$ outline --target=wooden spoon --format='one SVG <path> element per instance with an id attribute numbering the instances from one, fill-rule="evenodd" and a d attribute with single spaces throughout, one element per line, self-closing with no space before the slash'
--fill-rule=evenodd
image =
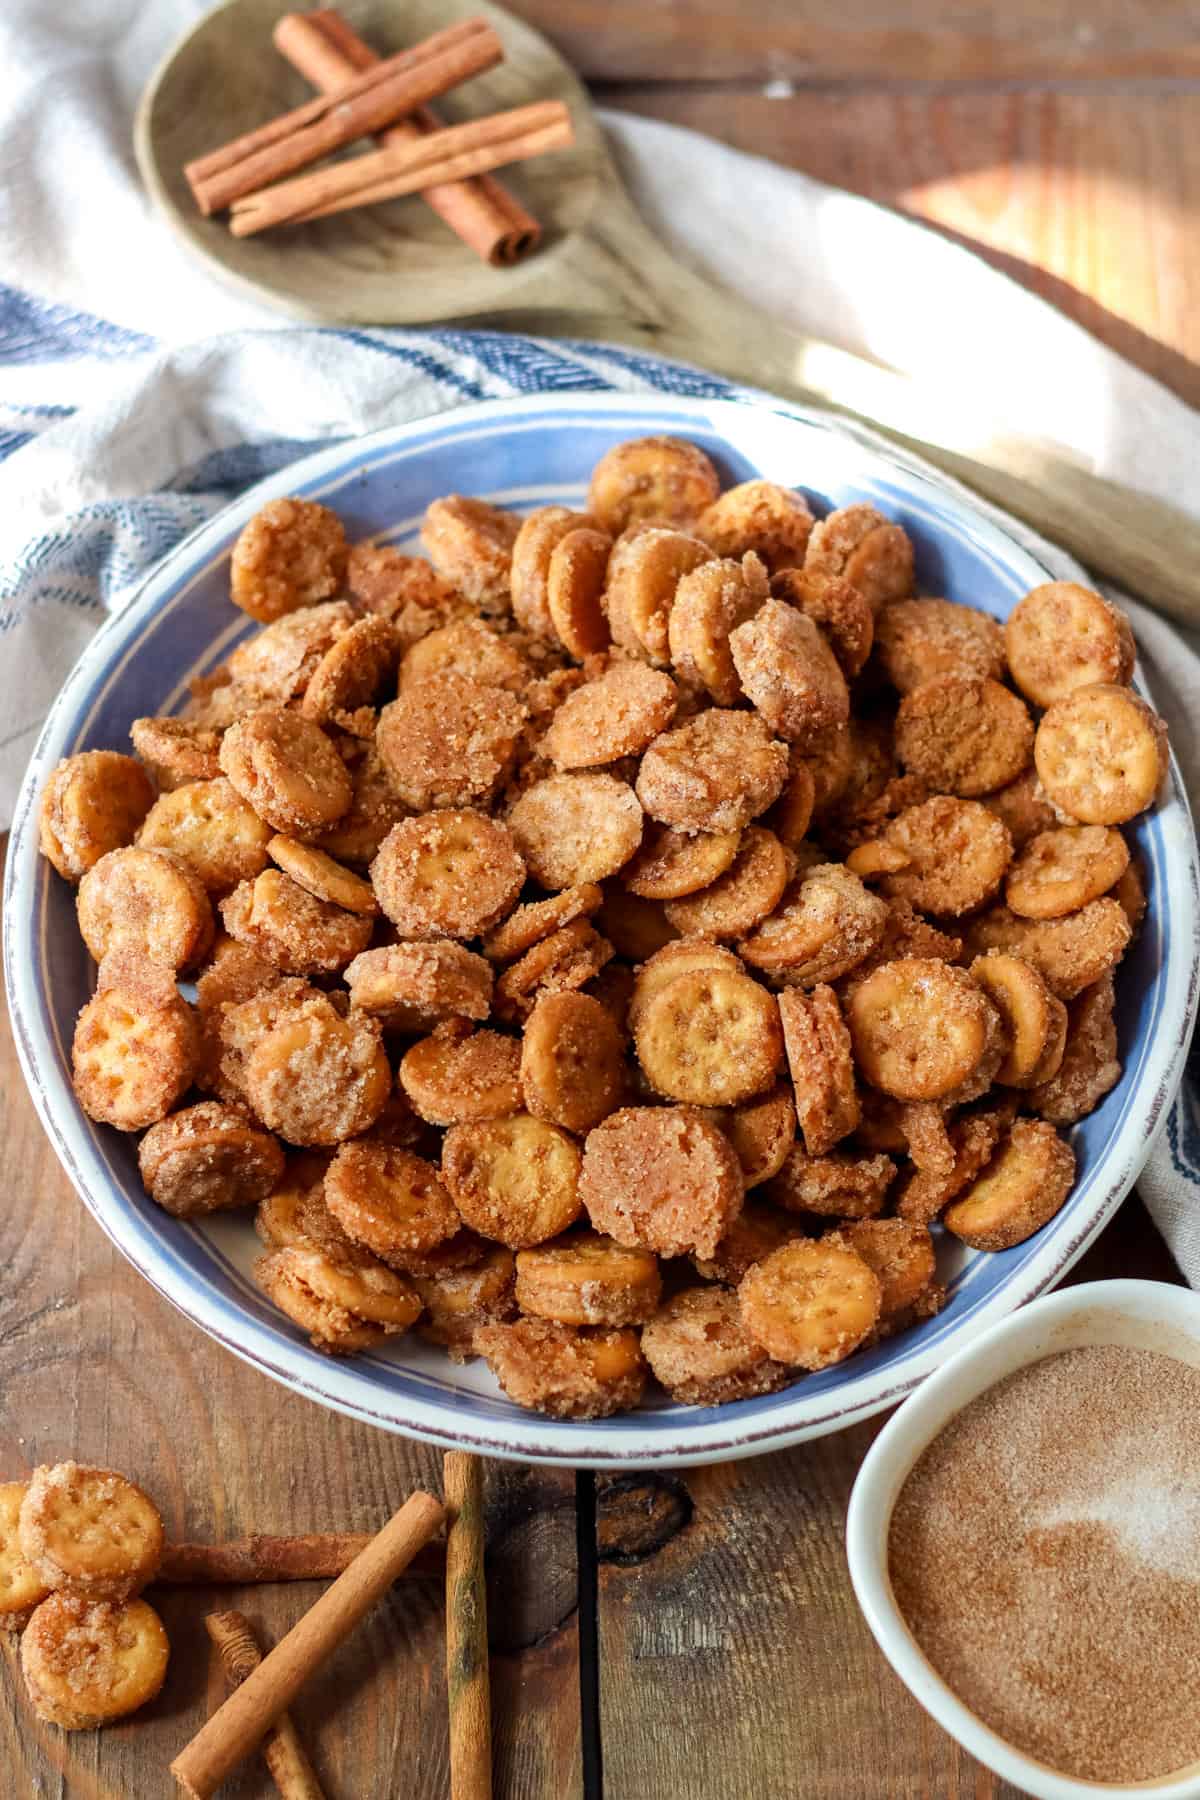
<path id="1" fill-rule="evenodd" d="M 196 209 L 181 173 L 184 163 L 308 98 L 312 92 L 272 46 L 272 30 L 289 0 L 229 0 L 200 21 L 169 53 L 142 96 L 135 125 L 136 154 L 147 189 L 173 229 L 229 283 L 313 322 L 408 325 L 455 322 L 619 342 L 681 358 L 795 400 L 827 407 L 884 431 L 1070 549 L 1092 568 L 1191 624 L 1200 624 L 1200 524 L 1181 511 L 1098 477 L 1056 447 L 989 425 L 985 407 L 972 413 L 972 449 L 953 442 L 921 382 L 787 329 L 670 257 L 640 219 L 614 167 L 583 87 L 544 37 L 488 0 L 346 0 L 343 10 L 361 36 L 383 55 L 399 50 L 458 18 L 480 13 L 494 23 L 506 46 L 506 62 L 438 103 L 449 122 L 543 98 L 560 98 L 572 109 L 576 148 L 502 173 L 544 224 L 541 250 L 512 269 L 486 267 L 417 199 L 401 200 L 248 239 L 234 239 L 223 219 L 205 219 Z"/>

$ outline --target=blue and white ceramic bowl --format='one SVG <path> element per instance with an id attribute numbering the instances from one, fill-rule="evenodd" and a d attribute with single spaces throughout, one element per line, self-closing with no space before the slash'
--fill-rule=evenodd
<path id="1" fill-rule="evenodd" d="M 838 1429 L 897 1401 L 974 1334 L 1061 1279 L 1129 1191 L 1164 1120 L 1180 1078 L 1195 1007 L 1199 918 L 1196 843 L 1176 770 L 1158 807 L 1132 831 L 1149 873 L 1148 919 L 1119 976 L 1119 1026 L 1124 1078 L 1072 1136 L 1079 1161 L 1078 1185 L 1058 1216 L 1026 1243 L 997 1256 L 942 1246 L 948 1305 L 936 1318 L 844 1364 L 771 1395 L 715 1409 L 653 1401 L 636 1413 L 598 1422 L 555 1422 L 521 1410 L 504 1398 L 482 1363 L 460 1368 L 414 1338 L 378 1353 L 339 1361 L 320 1354 L 255 1288 L 248 1273 L 258 1245 L 249 1223 L 233 1217 L 194 1227 L 170 1218 L 145 1197 L 138 1177 L 134 1141 L 84 1118 L 71 1093 L 68 1056 L 75 1017 L 95 976 L 76 929 L 73 893 L 37 855 L 36 801 L 47 774 L 60 757 L 88 747 L 126 748 L 132 719 L 179 709 L 190 677 L 207 672 L 254 626 L 227 602 L 227 563 L 236 534 L 264 500 L 290 493 L 320 499 L 342 514 L 352 539 L 375 534 L 414 547 L 424 506 L 449 490 L 482 495 L 520 511 L 551 502 L 580 505 L 591 467 L 609 446 L 631 436 L 661 431 L 686 436 L 708 451 L 729 483 L 760 475 L 805 491 L 817 511 L 869 499 L 905 526 L 916 544 L 919 587 L 1003 615 L 1047 574 L 1026 552 L 958 497 L 847 440 L 820 416 L 740 402 L 587 393 L 500 400 L 386 431 L 305 458 L 265 481 L 187 539 L 92 641 L 48 717 L 22 792 L 10 850 L 5 906 L 5 953 L 17 1044 L 35 1103 L 63 1165 L 95 1218 L 154 1287 L 238 1356 L 299 1392 L 380 1427 L 502 1456 L 596 1466 L 679 1464 L 746 1455 Z"/>

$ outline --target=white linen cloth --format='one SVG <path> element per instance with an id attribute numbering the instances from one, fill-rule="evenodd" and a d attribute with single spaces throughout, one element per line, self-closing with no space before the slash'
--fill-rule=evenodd
<path id="1" fill-rule="evenodd" d="M 690 370 L 623 351 L 478 333 L 300 329 L 219 284 L 155 218 L 138 182 L 131 146 L 132 113 L 144 82 L 173 40 L 207 9 L 207 0 L 78 0 L 66 9 L 35 0 L 8 0 L 0 13 L 0 61 L 7 75 L 0 134 L 0 827 L 7 826 L 23 768 L 47 706 L 97 622 L 185 532 L 257 477 L 326 442 L 491 395 L 574 386 L 726 393 L 727 385 Z M 1100 474 L 1200 512 L 1200 418 L 1045 304 L 955 245 L 874 205 L 688 132 L 615 113 L 603 116 L 624 176 L 647 221 L 684 260 L 788 323 L 919 378 L 969 446 L 973 420 L 983 416 L 1054 444 Z M 1200 1286 L 1200 1068 L 1195 1062 L 1139 1186 L 1188 1280 Z M 1195 642 L 1122 595 L 1133 616 L 1144 664 L 1192 794 L 1200 793 L 1200 665 Z M 1009 519 L 1006 526 L 1059 576 L 1082 574 L 1069 556 Z M 678 204 L 688 191 L 704 197 L 692 210 Z"/>

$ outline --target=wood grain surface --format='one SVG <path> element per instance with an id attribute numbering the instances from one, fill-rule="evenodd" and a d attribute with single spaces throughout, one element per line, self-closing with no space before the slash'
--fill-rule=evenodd
<path id="1" fill-rule="evenodd" d="M 670 81 L 751 82 L 766 76 L 873 86 L 904 80 L 928 83 L 1024 79 L 1058 83 L 1069 80 L 1180 78 L 1200 75 L 1200 7 L 1192 0 L 1076 0 L 863 0 L 840 9 L 817 0 L 676 0 L 513 0 L 512 9 L 549 34 L 589 81 L 631 80 L 652 85 Z"/>
<path id="2" fill-rule="evenodd" d="M 926 219 L 976 248 L 1194 403 L 1200 395 L 1200 6 L 1167 0 L 1022 0 L 943 3 L 872 0 L 840 14 L 817 0 L 659 0 L 516 0 L 515 8 L 570 56 L 600 99 L 696 127 Z M 504 1800 L 870 1800 L 1016 1800 L 922 1714 L 877 1654 L 853 1603 L 840 1546 L 847 1492 L 878 1422 L 771 1458 L 666 1476 L 587 1479 L 492 1464 L 485 1479 L 496 1796 Z M 0 1022 L 0 1140 L 5 1144 L 6 1201 L 0 1212 L 0 1476 L 70 1453 L 123 1468 L 153 1490 L 175 1535 L 377 1527 L 414 1485 L 440 1486 L 438 1454 L 315 1408 L 240 1364 L 185 1322 L 131 1271 L 80 1207 L 45 1143 L 18 1073 L 6 1021 Z M 441 1584 L 402 1582 L 292 1709 L 332 1800 L 441 1800 L 448 1783 Z M 159 1591 L 174 1653 L 165 1693 L 139 1720 L 101 1734 L 65 1735 L 32 1719 L 16 1679 L 0 1679 L 0 1792 L 17 1800 L 144 1800 L 171 1792 L 165 1768 L 224 1690 L 201 1621 L 210 1606 L 241 1606 L 267 1642 L 279 1638 L 319 1589 Z M 1177 1278 L 1139 1202 L 1132 1200 L 1077 1269 L 1078 1280 L 1118 1273 Z M 246 1800 L 272 1792 L 264 1770 L 251 1766 L 222 1792 Z"/>

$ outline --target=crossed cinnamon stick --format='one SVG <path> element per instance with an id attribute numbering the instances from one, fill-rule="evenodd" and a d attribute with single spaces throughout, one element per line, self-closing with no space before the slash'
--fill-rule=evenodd
<path id="1" fill-rule="evenodd" d="M 335 1578 L 341 1575 L 372 1540 L 372 1534 L 344 1533 L 317 1533 L 279 1536 L 259 1534 L 215 1544 L 184 1542 L 167 1546 L 155 1580 L 164 1585 L 236 1586 Z M 445 1570 L 444 1545 L 432 1543 L 415 1555 L 403 1573 L 411 1577 L 439 1578 Z"/>
<path id="2" fill-rule="evenodd" d="M 490 173 L 463 180 L 443 182 L 422 189 L 421 198 L 481 259 L 495 266 L 510 266 L 537 247 L 542 234 L 538 220 Z M 358 72 L 377 65 L 380 59 L 335 8 L 324 8 L 308 13 L 289 13 L 277 22 L 273 35 L 274 46 L 313 87 L 327 95 L 342 86 Z M 429 106 L 418 106 L 379 134 L 376 141 L 383 146 L 413 142 L 441 129 L 442 121 Z"/>
<path id="3" fill-rule="evenodd" d="M 300 1579 L 341 1568 L 336 1580 L 274 1649 L 263 1657 L 248 1622 L 238 1613 L 214 1613 L 205 1621 L 234 1690 L 172 1764 L 171 1773 L 191 1800 L 207 1800 L 228 1774 L 261 1743 L 283 1800 L 321 1800 L 321 1790 L 287 1713 L 291 1700 L 387 1588 L 429 1549 L 443 1522 L 448 1524 L 445 1549 L 447 1676 L 450 1722 L 451 1800 L 491 1800 L 490 1722 L 481 1465 L 475 1457 L 448 1451 L 444 1460 L 445 1504 L 417 1491 L 374 1538 L 345 1534 L 299 1538 L 249 1538 L 218 1546 L 180 1545 L 168 1550 L 158 1579 L 183 1582 Z"/>
<path id="4" fill-rule="evenodd" d="M 418 192 L 490 261 L 511 261 L 538 238 L 536 223 L 495 183 L 482 186 L 482 177 L 499 166 L 571 146 L 573 135 L 569 112 L 560 101 L 546 101 L 446 127 L 424 105 L 428 100 L 495 65 L 504 55 L 498 36 L 486 20 L 468 19 L 434 34 L 423 43 L 385 59 L 378 60 L 331 8 L 308 15 L 289 14 L 276 25 L 275 46 L 323 92 L 319 97 L 187 164 L 184 172 L 199 207 L 207 216 L 230 208 L 230 230 L 239 237 Z M 315 170 L 309 166 L 362 137 L 378 133 L 380 148 Z"/>

